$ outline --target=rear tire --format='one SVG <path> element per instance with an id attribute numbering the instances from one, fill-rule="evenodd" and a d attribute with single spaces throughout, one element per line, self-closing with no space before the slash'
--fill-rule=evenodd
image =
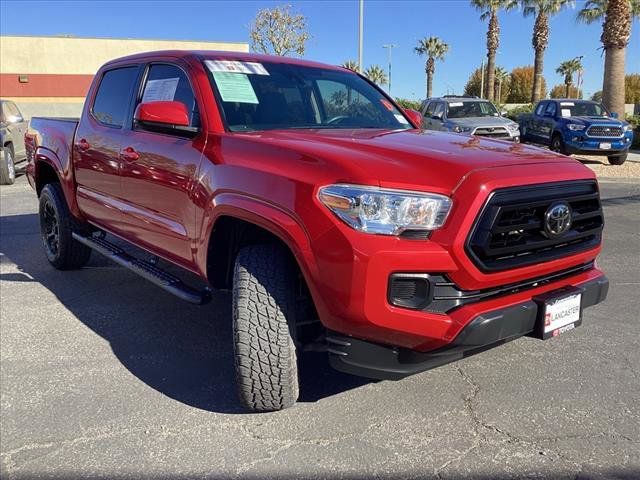
<path id="1" fill-rule="evenodd" d="M 12 150 L 8 147 L 4 147 L 0 153 L 0 184 L 5 185 L 9 185 L 14 184 L 15 180 L 15 167 L 14 158 Z"/>
<path id="2" fill-rule="evenodd" d="M 256 412 L 277 411 L 291 406 L 296 402 L 299 392 L 296 351 L 289 327 L 294 324 L 296 307 L 295 288 L 296 275 L 286 251 L 278 245 L 256 245 L 245 247 L 239 252 L 235 264 L 233 284 L 233 325 L 236 378 L 240 400 L 244 407 Z"/>
<path id="3" fill-rule="evenodd" d="M 614 155 L 608 156 L 608 162 L 612 165 L 622 165 L 626 161 L 628 153 L 626 152 L 620 155 Z"/>
<path id="4" fill-rule="evenodd" d="M 550 150 L 559 153 L 566 155 L 568 154 L 563 140 L 560 134 L 556 133 L 552 136 L 552 137 L 550 145 Z"/>
<path id="5" fill-rule="evenodd" d="M 91 254 L 91 249 L 72 238 L 75 222 L 70 213 L 59 183 L 49 183 L 42 189 L 39 201 L 39 211 L 41 234 L 46 256 L 51 265 L 60 270 L 71 270 L 80 268 L 88 262 Z"/>

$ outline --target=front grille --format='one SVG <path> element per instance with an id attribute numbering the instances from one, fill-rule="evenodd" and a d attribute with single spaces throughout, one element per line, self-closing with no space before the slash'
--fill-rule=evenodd
<path id="1" fill-rule="evenodd" d="M 618 137 L 622 136 L 622 127 L 594 126 L 590 126 L 586 132 L 588 136 L 593 137 Z"/>
<path id="2" fill-rule="evenodd" d="M 485 204 L 467 241 L 466 252 L 481 271 L 490 272 L 515 268 L 552 260 L 593 248 L 600 244 L 604 220 L 597 185 L 593 180 L 582 182 L 566 182 L 496 190 Z M 551 205 L 560 201 L 567 202 L 571 209 L 571 226 L 564 234 L 554 237 L 546 233 L 544 223 L 545 214 Z"/>
<path id="3" fill-rule="evenodd" d="M 479 127 L 474 131 L 474 135 L 497 138 L 501 138 L 510 137 L 506 129 L 502 127 Z"/>

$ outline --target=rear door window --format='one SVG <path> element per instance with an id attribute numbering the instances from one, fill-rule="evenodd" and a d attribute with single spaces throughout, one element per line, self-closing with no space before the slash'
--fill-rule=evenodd
<path id="1" fill-rule="evenodd" d="M 104 73 L 96 94 L 92 109 L 92 113 L 94 118 L 101 123 L 108 126 L 122 128 L 127 117 L 133 91 L 137 80 L 138 72 L 138 66 L 131 66 L 110 70 Z"/>

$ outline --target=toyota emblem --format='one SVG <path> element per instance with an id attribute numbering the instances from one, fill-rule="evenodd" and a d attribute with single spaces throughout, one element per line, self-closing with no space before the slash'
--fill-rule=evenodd
<path id="1" fill-rule="evenodd" d="M 567 202 L 557 202 L 550 206 L 545 213 L 544 218 L 544 230 L 549 237 L 557 237 L 563 235 L 571 228 L 572 220 L 572 213 L 571 208 Z"/>

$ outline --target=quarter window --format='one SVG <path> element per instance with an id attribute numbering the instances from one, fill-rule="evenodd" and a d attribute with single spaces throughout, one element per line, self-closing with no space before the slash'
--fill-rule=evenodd
<path id="1" fill-rule="evenodd" d="M 138 66 L 133 66 L 109 70 L 104 74 L 100 83 L 94 102 L 92 110 L 93 116 L 101 123 L 107 125 L 121 128 L 125 123 L 132 94 L 137 78 Z"/>

